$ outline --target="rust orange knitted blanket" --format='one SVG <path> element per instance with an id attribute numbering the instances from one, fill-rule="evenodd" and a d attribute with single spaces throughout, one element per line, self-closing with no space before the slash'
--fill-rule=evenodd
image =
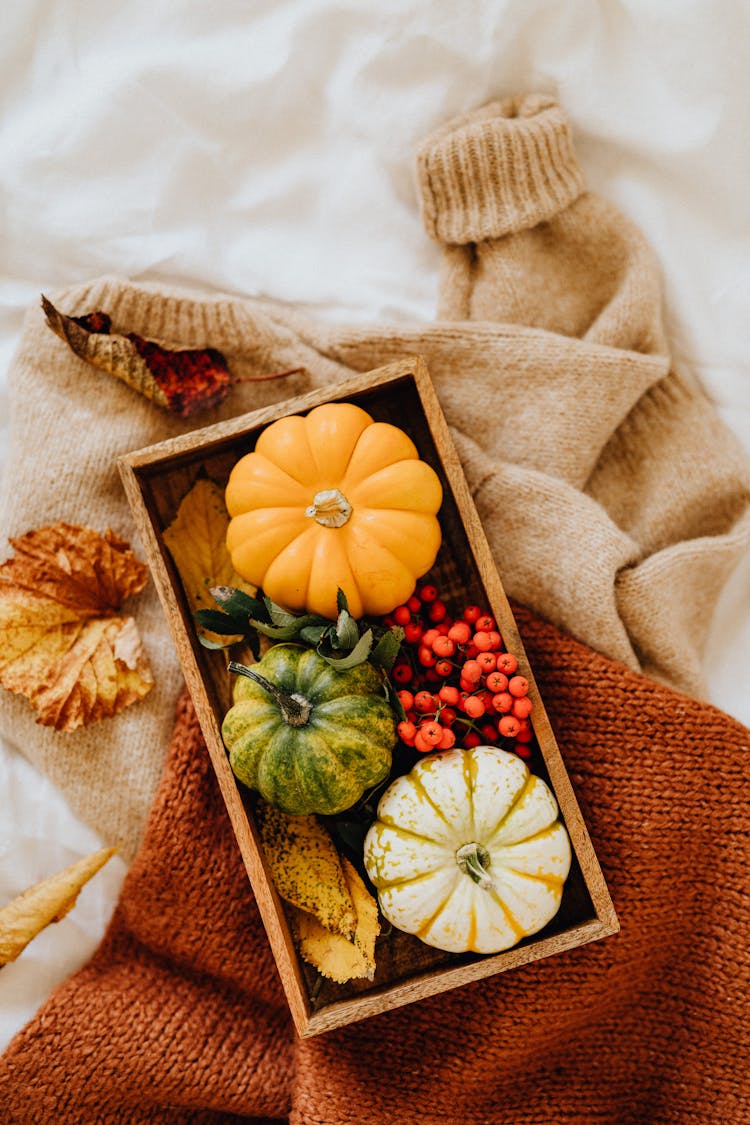
<path id="1" fill-rule="evenodd" d="M 750 934 L 747 888 L 750 828 L 746 790 L 750 732 L 722 713 L 661 686 L 588 649 L 521 609 L 518 622 L 623 925 L 621 934 L 316 1038 L 300 1042 L 292 1028 L 273 962 L 190 703 L 183 696 L 164 776 L 145 837 L 104 942 L 90 964 L 61 986 L 0 1059 L 0 1119 L 7 1123 L 200 1122 L 288 1120 L 296 1125 L 438 1125 L 547 1125 L 553 1123 L 745 1123 L 750 1120 L 747 945 Z"/>

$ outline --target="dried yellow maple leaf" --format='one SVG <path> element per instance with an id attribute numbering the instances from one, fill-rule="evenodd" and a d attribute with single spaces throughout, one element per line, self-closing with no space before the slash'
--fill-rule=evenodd
<path id="1" fill-rule="evenodd" d="M 214 481 L 204 478 L 197 481 L 181 502 L 174 520 L 164 532 L 164 540 L 175 562 L 191 610 L 216 609 L 216 605 L 209 591 L 213 586 L 230 586 L 253 594 L 256 589 L 244 581 L 234 570 L 226 544 L 226 534 L 229 522 L 222 489 Z M 200 630 L 204 635 L 227 645 L 232 637 L 220 637 L 206 630 Z"/>
<path id="2" fill-rule="evenodd" d="M 87 856 L 54 875 L 29 888 L 0 910 L 0 967 L 16 959 L 34 937 L 50 923 L 59 921 L 72 909 L 82 888 L 115 852 L 117 848 L 105 848 Z"/>
<path id="3" fill-rule="evenodd" d="M 380 930 L 377 903 L 369 893 L 358 873 L 346 857 L 341 857 L 345 880 L 357 914 L 356 926 L 351 940 L 338 933 L 332 933 L 321 925 L 316 917 L 301 910 L 295 910 L 293 924 L 297 944 L 303 958 L 316 967 L 322 975 L 338 983 L 345 983 L 352 979 L 373 979 L 375 972 L 375 942 Z"/>
<path id="4" fill-rule="evenodd" d="M 151 691 L 153 680 L 133 618 L 117 614 L 124 599 L 141 591 L 147 582 L 147 569 L 135 556 L 126 542 L 108 530 L 103 537 L 91 529 L 58 522 L 10 540 L 16 556 L 0 564 L 0 686 L 26 696 L 38 713 L 38 722 L 61 731 L 72 731 L 95 720 L 116 714 Z"/>
<path id="5" fill-rule="evenodd" d="M 291 816 L 259 799 L 256 817 L 265 855 L 269 863 L 274 883 L 279 893 L 287 902 L 314 916 L 327 931 L 350 937 L 355 933 L 357 914 L 346 880 L 339 856 L 329 832 L 315 816 Z"/>

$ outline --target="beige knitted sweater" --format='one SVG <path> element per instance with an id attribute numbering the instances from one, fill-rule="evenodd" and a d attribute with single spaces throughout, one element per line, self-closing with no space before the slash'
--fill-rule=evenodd
<path id="1" fill-rule="evenodd" d="M 444 246 L 438 321 L 432 325 L 351 327 L 318 323 L 283 304 L 175 292 L 108 279 L 50 294 L 58 307 L 75 315 L 101 307 L 112 315 L 114 330 L 131 331 L 178 346 L 213 346 L 224 352 L 235 376 L 250 376 L 302 366 L 305 372 L 276 382 L 240 383 L 202 425 L 419 352 L 429 365 L 507 592 L 595 649 L 689 693 L 701 695 L 701 650 L 718 592 L 750 540 L 750 469 L 741 450 L 700 391 L 672 373 L 661 317 L 658 269 L 639 231 L 608 204 L 586 192 L 565 116 L 551 98 L 533 96 L 494 103 L 443 127 L 425 141 L 418 154 L 418 183 L 425 226 Z M 191 428 L 75 358 L 45 326 L 40 308 L 31 309 L 11 372 L 11 441 L 0 519 L 3 537 L 60 520 L 114 530 L 139 545 L 115 466 L 116 456 Z M 130 855 L 138 843 L 167 748 L 181 676 L 153 586 L 133 606 L 158 682 L 150 697 L 117 717 L 68 736 L 38 727 L 23 699 L 0 692 L 0 731 L 58 783 L 79 815 Z"/>

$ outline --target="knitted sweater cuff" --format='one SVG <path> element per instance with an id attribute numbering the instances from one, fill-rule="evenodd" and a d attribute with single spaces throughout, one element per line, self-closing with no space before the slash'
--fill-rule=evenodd
<path id="1" fill-rule="evenodd" d="M 457 244 L 485 241 L 537 225 L 569 206 L 585 189 L 584 177 L 573 152 L 569 121 L 553 98 L 542 95 L 527 95 L 490 103 L 475 112 L 456 118 L 426 138 L 417 153 L 417 172 L 424 224 L 429 234 L 444 243 Z"/>

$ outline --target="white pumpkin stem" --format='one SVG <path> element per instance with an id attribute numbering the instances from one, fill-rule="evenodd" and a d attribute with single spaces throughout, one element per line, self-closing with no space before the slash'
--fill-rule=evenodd
<path id="1" fill-rule="evenodd" d="M 455 854 L 457 864 L 477 885 L 487 890 L 491 889 L 494 885 L 493 881 L 487 870 L 491 862 L 490 854 L 486 848 L 477 842 L 471 842 L 460 847 Z"/>
<path id="2" fill-rule="evenodd" d="M 343 526 L 349 519 L 353 510 L 351 505 L 343 494 L 337 488 L 318 491 L 313 498 L 313 503 L 305 509 L 305 515 L 316 520 L 322 526 L 336 528 Z"/>
<path id="3" fill-rule="evenodd" d="M 294 727 L 302 727 L 308 722 L 313 709 L 310 701 L 300 694 L 287 692 L 280 688 L 265 677 L 244 665 L 231 661 L 228 665 L 228 670 L 251 679 L 271 695 L 279 706 L 284 721 Z"/>

